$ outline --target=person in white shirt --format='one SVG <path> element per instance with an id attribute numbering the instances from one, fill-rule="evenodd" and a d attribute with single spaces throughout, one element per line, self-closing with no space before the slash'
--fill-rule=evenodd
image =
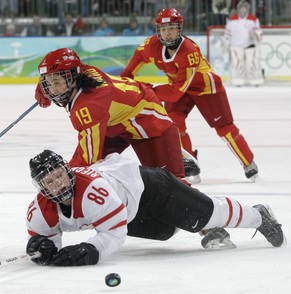
<path id="1" fill-rule="evenodd" d="M 250 9 L 250 5 L 248 1 L 241 0 L 237 6 L 237 14 L 232 15 L 228 20 L 225 28 L 223 46 L 225 50 L 230 49 L 231 57 L 231 80 L 233 85 L 238 86 L 242 86 L 246 84 L 250 84 L 256 86 L 264 84 L 264 79 L 260 62 L 260 43 L 262 39 L 262 32 L 259 20 L 255 15 L 249 13 Z"/>
<path id="2" fill-rule="evenodd" d="M 205 235 L 201 242 L 202 246 L 207 249 L 219 249 L 223 246 L 232 248 L 236 246 L 230 241 L 230 235 L 222 228 L 255 228 L 264 235 L 269 242 L 275 247 L 279 247 L 285 243 L 285 239 L 281 226 L 271 214 L 270 208 L 262 205 L 248 206 L 228 197 L 209 197 L 179 180 L 171 173 L 165 169 L 140 166 L 134 160 L 125 158 L 118 154 L 114 153 L 88 167 L 75 167 L 71 168 L 61 156 L 50 150 L 45 150 L 30 160 L 31 177 L 39 192 L 28 208 L 26 221 L 29 238 L 26 248 L 27 253 L 39 251 L 42 255 L 32 261 L 42 265 L 71 266 L 91 265 L 96 264 L 120 248 L 125 241 L 127 235 L 137 237 L 164 241 L 172 237 L 179 228 L 194 233 L 204 231 Z M 78 231 L 87 229 L 96 230 L 96 235 L 79 244 L 62 247 L 62 232 Z"/>

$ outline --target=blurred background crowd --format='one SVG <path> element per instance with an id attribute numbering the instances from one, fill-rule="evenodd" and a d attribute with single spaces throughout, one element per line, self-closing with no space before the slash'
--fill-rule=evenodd
<path id="1" fill-rule="evenodd" d="M 91 36 L 103 36 L 122 35 L 126 36 L 145 35 L 150 35 L 156 32 L 154 24 L 156 13 L 164 8 L 174 7 L 180 11 L 185 18 L 184 29 L 184 34 L 205 34 L 208 26 L 217 25 L 225 25 L 228 17 L 236 12 L 237 0 L 0 0 L 0 36 L 76 36 L 80 35 Z M 251 12 L 259 18 L 262 25 L 291 25 L 291 0 L 250 0 L 251 6 Z"/>

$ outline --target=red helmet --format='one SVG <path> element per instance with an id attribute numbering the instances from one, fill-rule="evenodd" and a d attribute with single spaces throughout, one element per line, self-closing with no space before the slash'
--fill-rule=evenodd
<path id="1" fill-rule="evenodd" d="M 158 15 L 156 19 L 156 29 L 158 37 L 162 44 L 168 47 L 175 49 L 179 45 L 181 38 L 184 20 L 182 15 L 174 8 L 169 8 L 171 9 L 163 9 Z M 161 36 L 160 30 L 163 25 L 170 25 L 178 27 L 179 33 L 176 39 L 172 40 L 164 40 Z"/>
<path id="2" fill-rule="evenodd" d="M 80 73 L 81 63 L 80 59 L 76 52 L 71 49 L 67 48 L 62 48 L 54 51 L 49 52 L 40 63 L 38 67 L 39 74 L 41 75 L 40 85 L 42 90 L 46 97 L 53 101 L 53 102 L 59 106 L 65 106 L 68 102 L 71 95 L 73 91 L 76 87 L 76 81 L 79 74 Z M 66 84 L 66 88 L 63 93 L 53 94 L 51 90 L 52 86 L 48 83 L 47 78 L 52 75 L 56 76 L 56 75 L 60 76 L 65 80 Z"/>
<path id="3" fill-rule="evenodd" d="M 171 8 L 169 9 L 163 9 L 158 15 L 156 19 L 156 25 L 160 25 L 164 23 L 177 23 L 183 25 L 183 21 L 184 21 L 183 17 L 175 8 Z"/>
<path id="4" fill-rule="evenodd" d="M 54 51 L 49 52 L 40 63 L 38 67 L 38 70 L 40 75 L 58 72 L 62 70 L 70 70 L 73 68 L 80 68 L 81 62 L 76 52 L 71 49 L 67 48 L 62 48 Z"/>

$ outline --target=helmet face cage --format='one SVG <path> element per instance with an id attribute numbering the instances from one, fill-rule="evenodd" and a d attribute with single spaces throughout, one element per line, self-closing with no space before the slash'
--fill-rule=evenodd
<path id="1" fill-rule="evenodd" d="M 76 70 L 75 68 L 71 70 L 63 70 L 59 72 L 41 75 L 40 84 L 42 91 L 46 97 L 55 103 L 56 105 L 64 107 L 68 104 L 70 98 L 72 93 L 76 86 Z M 57 76 L 62 78 L 66 84 L 67 89 L 62 93 L 56 95 L 51 92 L 51 86 L 47 79 L 47 77 L 49 77 L 53 78 L 53 76 Z"/>
<path id="2" fill-rule="evenodd" d="M 183 24 L 175 23 L 164 23 L 166 24 L 156 25 L 156 32 L 158 37 L 160 41 L 164 46 L 169 47 L 174 46 L 179 43 L 180 39 L 182 34 Z M 177 28 L 179 33 L 178 34 L 176 39 L 170 40 L 164 40 L 161 35 L 161 27 L 165 25 L 171 25 L 171 27 L 173 27 Z"/>
<path id="3" fill-rule="evenodd" d="M 33 182 L 37 189 L 43 196 L 52 201 L 60 203 L 65 201 L 73 197 L 74 193 L 74 188 L 76 180 L 73 170 L 69 166 L 67 162 L 59 155 L 50 150 L 45 150 L 30 160 L 29 163 L 31 173 L 31 177 Z"/>
<path id="4" fill-rule="evenodd" d="M 72 170 L 68 166 L 67 162 L 63 161 L 64 162 L 45 166 L 43 168 L 40 172 L 33 177 L 33 183 L 39 192 L 45 197 L 50 200 L 54 202 L 61 203 L 73 197 L 74 193 L 75 180 L 75 176 Z M 64 182 L 59 182 L 62 181 L 58 178 L 59 184 L 58 182 L 58 190 L 52 189 L 48 189 L 47 185 L 44 181 L 48 175 L 51 175 L 57 172 L 64 172 L 68 176 L 70 185 L 69 186 Z"/>
<path id="5" fill-rule="evenodd" d="M 248 13 L 250 9 L 250 5 L 248 1 L 243 0 L 241 1 L 237 4 L 237 9 L 238 13 L 242 18 L 246 17 L 246 16 Z M 242 9 L 243 8 L 245 9 Z"/>
<path id="6" fill-rule="evenodd" d="M 171 9 L 163 9 L 158 15 L 156 19 L 156 32 L 159 39 L 162 44 L 168 47 L 171 47 L 176 45 L 179 44 L 181 38 L 183 27 L 183 18 L 181 14 L 174 8 L 169 8 Z M 178 29 L 178 33 L 177 37 L 173 40 L 164 40 L 161 35 L 161 28 L 164 26 L 169 26 L 169 25 Z"/>
<path id="7" fill-rule="evenodd" d="M 81 62 L 76 52 L 68 48 L 62 48 L 57 50 L 53 51 L 47 54 L 41 62 L 38 67 L 39 74 L 41 75 L 40 82 L 41 89 L 45 96 L 59 106 L 66 106 L 74 89 L 77 87 L 77 79 L 80 72 Z M 62 92 L 64 93 L 52 94 L 52 85 L 49 84 L 47 77 L 52 77 L 54 74 L 59 76 L 57 77 L 62 77 L 68 88 Z"/>

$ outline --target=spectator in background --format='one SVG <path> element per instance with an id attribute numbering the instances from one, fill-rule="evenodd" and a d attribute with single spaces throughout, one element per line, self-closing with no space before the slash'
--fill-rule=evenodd
<path id="1" fill-rule="evenodd" d="M 149 35 L 148 36 L 152 35 L 156 33 L 156 17 L 153 17 L 148 25 L 146 26 L 145 31 L 145 35 Z"/>
<path id="2" fill-rule="evenodd" d="M 3 37 L 15 37 L 16 35 L 16 27 L 14 23 L 8 23 L 5 28 L 5 33 L 4 31 Z"/>
<path id="3" fill-rule="evenodd" d="M 1 14 L 4 16 L 14 17 L 18 16 L 19 12 L 19 5 L 18 0 L 0 0 L 0 16 Z"/>
<path id="4" fill-rule="evenodd" d="M 129 22 L 129 26 L 123 30 L 122 35 L 125 36 L 136 36 L 141 34 L 141 29 L 136 18 L 130 18 Z"/>
<path id="5" fill-rule="evenodd" d="M 225 29 L 223 45 L 223 53 L 230 50 L 231 56 L 231 80 L 233 85 L 238 86 L 242 86 L 247 83 L 257 86 L 263 84 L 264 82 L 262 71 L 260 64 L 260 50 L 259 45 L 262 38 L 262 32 L 259 19 L 254 15 L 250 14 L 250 2 L 242 0 L 238 3 L 237 8 L 238 13 L 231 16 L 226 25 Z"/>
<path id="6" fill-rule="evenodd" d="M 47 29 L 45 25 L 41 23 L 40 17 L 38 15 L 34 15 L 36 16 L 33 16 L 32 23 L 27 29 L 27 36 L 46 36 Z"/>
<path id="7" fill-rule="evenodd" d="M 257 18 L 259 18 L 261 23 L 266 24 L 266 10 L 265 1 L 263 0 L 257 0 L 259 1 L 255 1 L 257 2 L 256 9 L 256 14 Z M 277 8 L 280 7 L 279 5 L 275 3 L 275 7 Z M 273 14 L 275 10 L 276 9 L 273 9 Z"/>
<path id="8" fill-rule="evenodd" d="M 97 29 L 94 34 L 96 36 L 110 36 L 114 35 L 114 31 L 111 27 L 109 23 L 106 18 L 102 18 Z"/>
<path id="9" fill-rule="evenodd" d="M 166 6 L 166 1 L 164 0 L 157 1 L 151 0 L 143 1 L 145 0 L 135 0 L 133 9 L 135 14 L 138 15 L 151 15 L 154 13 L 155 13 L 156 8 L 156 4 L 157 2 L 161 2 L 163 3 L 163 7 Z"/>
<path id="10" fill-rule="evenodd" d="M 239 0 L 231 0 L 231 2 L 229 16 L 230 17 L 235 14 L 237 14 L 237 4 L 241 1 Z"/>
<path id="11" fill-rule="evenodd" d="M 73 36 L 80 35 L 80 31 L 73 19 L 72 15 L 70 13 L 66 13 L 65 17 L 64 22 L 60 24 L 57 28 L 56 33 L 57 36 Z"/>
<path id="12" fill-rule="evenodd" d="M 231 5 L 231 0 L 212 0 L 212 4 L 213 20 L 211 24 L 214 25 L 225 25 L 227 18 L 228 18 Z"/>
<path id="13" fill-rule="evenodd" d="M 77 35 L 83 35 L 84 31 L 85 25 L 84 21 L 81 15 L 77 15 L 76 21 L 75 23 L 76 27 Z"/>

